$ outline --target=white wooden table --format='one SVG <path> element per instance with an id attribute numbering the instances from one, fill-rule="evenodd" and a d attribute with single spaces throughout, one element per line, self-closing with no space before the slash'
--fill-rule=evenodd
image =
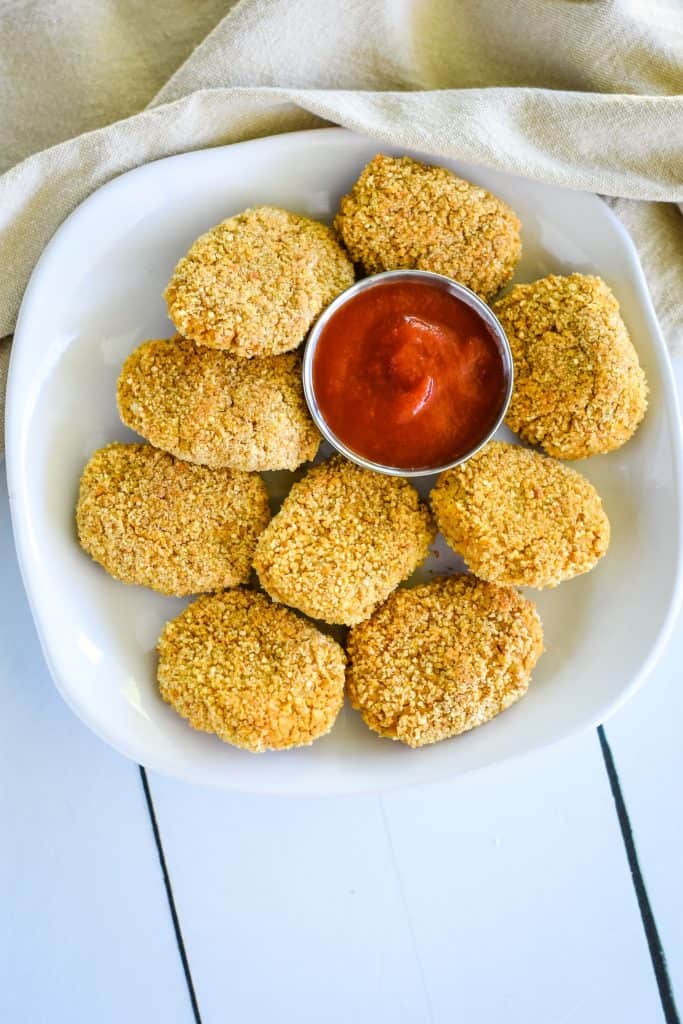
<path id="1" fill-rule="evenodd" d="M 14 558 L 3 473 L 0 514 L 0 1021 L 4 1024 L 224 1024 L 228 1022 L 447 1024 L 652 1024 L 678 1021 L 675 1003 L 683 1007 L 683 622 L 645 689 L 605 727 L 519 761 L 447 783 L 379 797 L 295 800 L 246 797 L 192 787 L 147 773 L 104 746 L 62 705 L 43 664 Z M 679 394 L 683 395 L 683 363 L 677 364 Z"/>

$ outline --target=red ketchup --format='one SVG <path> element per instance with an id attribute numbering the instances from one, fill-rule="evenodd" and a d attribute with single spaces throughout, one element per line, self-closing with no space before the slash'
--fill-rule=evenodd
<path id="1" fill-rule="evenodd" d="M 453 295 L 428 282 L 382 283 L 358 293 L 333 314 L 319 336 L 313 362 L 313 387 L 322 416 L 336 437 L 355 453 L 379 464 L 408 470 L 430 469 L 448 464 L 472 449 L 491 431 L 503 406 L 506 390 L 505 368 L 495 337 L 479 314 Z"/>

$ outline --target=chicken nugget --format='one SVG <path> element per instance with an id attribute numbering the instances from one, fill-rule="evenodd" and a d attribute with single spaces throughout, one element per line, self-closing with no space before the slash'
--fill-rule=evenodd
<path id="1" fill-rule="evenodd" d="M 510 279 L 521 256 L 520 222 L 508 205 L 483 188 L 458 177 L 446 168 L 426 165 L 409 158 L 377 155 L 365 168 L 349 194 L 343 197 L 334 223 L 354 261 L 361 263 L 368 273 L 399 269 L 417 269 L 435 272 L 455 279 L 486 299 L 498 292 Z"/>
<path id="2" fill-rule="evenodd" d="M 548 454 L 569 461 L 615 450 L 629 440 L 644 417 L 647 404 L 647 384 L 634 347 L 619 312 L 618 302 L 602 278 L 574 273 L 566 277 L 551 275 L 530 284 L 517 285 L 493 307 L 507 334 L 514 361 L 514 390 L 505 422 L 528 443 L 541 445 Z"/>
<path id="3" fill-rule="evenodd" d="M 311 469 L 301 481 L 296 483 L 257 545 L 253 563 L 262 585 L 272 598 L 329 623 L 352 625 L 367 617 L 383 599 L 424 560 L 435 534 L 430 514 L 414 489 L 404 479 L 376 474 L 338 456 Z"/>
<path id="4" fill-rule="evenodd" d="M 361 714 L 367 725 L 381 736 L 399 740 L 414 748 L 449 738 L 487 722 L 522 697 L 527 690 L 532 671 L 543 649 L 542 625 L 534 605 L 511 588 L 494 585 L 467 575 L 439 578 L 411 589 L 401 587 L 366 621 L 350 630 L 347 648 L 349 658 L 348 690 L 351 703 Z"/>
<path id="5" fill-rule="evenodd" d="M 169 315 L 180 334 L 201 344 L 230 351 L 244 357 L 280 354 L 298 347 L 322 309 L 354 282 L 353 266 L 330 228 L 320 223 L 278 208 L 261 206 L 229 218 L 198 238 L 177 265 L 165 292 Z"/>
<path id="6" fill-rule="evenodd" d="M 266 488 L 259 476 L 232 470 L 214 470 L 188 464 L 148 445 L 113 443 L 94 453 L 82 474 L 77 509 L 78 538 L 83 549 L 111 575 L 125 583 L 140 584 L 169 595 L 181 596 L 233 587 L 248 580 L 256 540 L 271 518 Z"/>
<path id="7" fill-rule="evenodd" d="M 469 567 L 477 576 L 494 583 L 531 586 L 537 588 L 554 587 L 562 581 L 591 570 L 607 550 L 610 534 L 609 522 L 597 491 L 585 477 L 556 460 L 518 446 L 492 441 L 468 461 L 442 474 L 430 497 L 437 523 L 448 544 L 463 557 Z"/>
<path id="8" fill-rule="evenodd" d="M 118 381 L 117 400 L 122 421 L 157 447 L 187 461 L 215 468 L 230 468 L 248 471 L 293 470 L 316 455 L 321 438 L 309 415 L 303 394 L 300 355 L 293 353 L 247 360 L 178 337 L 173 339 L 146 341 L 126 359 Z"/>
<path id="9" fill-rule="evenodd" d="M 242 589 L 199 598 L 165 626 L 158 644 L 158 679 L 161 696 L 196 729 L 216 734 L 223 741 L 255 753 L 307 745 L 330 731 L 343 704 L 346 658 L 343 650 L 335 641 L 285 607 L 274 605 L 265 595 Z"/>

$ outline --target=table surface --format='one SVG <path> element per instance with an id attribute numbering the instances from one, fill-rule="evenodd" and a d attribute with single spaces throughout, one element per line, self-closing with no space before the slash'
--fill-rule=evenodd
<path id="1" fill-rule="evenodd" d="M 602 728 L 519 760 L 449 782 L 374 797 L 291 800 L 238 795 L 188 786 L 142 770 L 101 743 L 65 707 L 48 678 L 23 592 L 13 548 L 3 472 L 0 516 L 0 874 L 0 1021 L 16 1024 L 149 1024 L 224 1024 L 229 1021 L 346 1024 L 350 1021 L 491 1024 L 644 1024 L 679 1021 L 675 1004 L 683 1005 L 683 742 L 683 618 L 646 687 Z M 683 397 L 683 360 L 675 366 L 679 395 Z"/>

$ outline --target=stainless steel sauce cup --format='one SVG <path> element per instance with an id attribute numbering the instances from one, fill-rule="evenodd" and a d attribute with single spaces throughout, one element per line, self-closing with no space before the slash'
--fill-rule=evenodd
<path id="1" fill-rule="evenodd" d="M 490 308 L 471 290 L 454 280 L 434 272 L 415 270 L 396 270 L 381 273 L 360 280 L 338 296 L 323 312 L 310 331 L 303 357 L 303 386 L 305 398 L 312 417 L 322 435 L 330 445 L 347 458 L 360 466 L 387 475 L 407 477 L 418 477 L 432 475 L 461 464 L 478 452 L 491 438 L 502 424 L 508 408 L 513 389 L 513 362 L 509 343 L 502 326 Z M 492 427 L 473 448 L 448 464 L 412 470 L 382 464 L 367 459 L 344 444 L 333 432 L 325 420 L 316 398 L 313 382 L 313 365 L 318 342 L 325 327 L 338 310 L 361 292 L 395 282 L 428 283 L 449 293 L 474 310 L 485 323 L 495 341 L 501 356 L 506 387 L 504 396 L 499 413 Z"/>

